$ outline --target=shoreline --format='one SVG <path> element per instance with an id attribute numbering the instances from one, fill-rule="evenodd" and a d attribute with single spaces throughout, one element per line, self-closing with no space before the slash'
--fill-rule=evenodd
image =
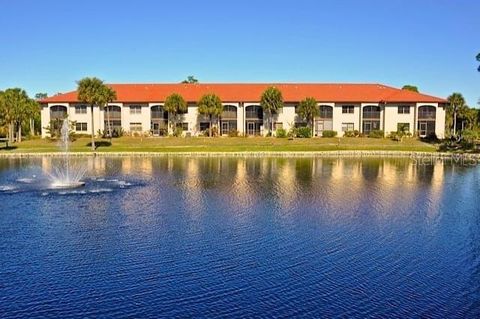
<path id="1" fill-rule="evenodd" d="M 395 151 L 367 150 L 341 150 L 337 151 L 307 151 L 303 152 L 289 151 L 274 151 L 254 152 L 250 151 L 240 152 L 71 152 L 68 156 L 75 157 L 253 157 L 307 157 L 349 157 L 353 158 L 372 157 L 424 158 L 426 157 L 435 158 L 463 158 L 480 159 L 480 153 L 475 154 L 467 153 L 426 152 L 416 151 Z M 0 158 L 28 158 L 51 157 L 60 157 L 65 156 L 63 152 L 21 152 L 16 153 L 0 153 Z"/>

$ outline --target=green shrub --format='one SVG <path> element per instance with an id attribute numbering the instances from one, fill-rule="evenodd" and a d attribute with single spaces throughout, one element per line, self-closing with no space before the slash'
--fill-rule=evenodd
<path id="1" fill-rule="evenodd" d="M 168 129 L 166 128 L 160 128 L 159 131 L 159 135 L 162 136 L 167 136 L 168 134 Z"/>
<path id="2" fill-rule="evenodd" d="M 228 136 L 231 137 L 238 137 L 239 135 L 239 131 L 235 129 L 231 129 L 228 133 Z"/>
<path id="3" fill-rule="evenodd" d="M 463 130 L 461 133 L 461 135 L 462 139 L 467 141 L 472 142 L 476 141 L 479 137 L 479 135 L 477 131 L 471 130 Z"/>
<path id="4" fill-rule="evenodd" d="M 312 135 L 312 131 L 310 127 L 300 127 L 298 128 L 297 129 L 297 136 L 295 137 L 302 138 L 310 138 Z"/>
<path id="5" fill-rule="evenodd" d="M 403 131 L 399 130 L 401 131 L 390 132 L 390 133 L 388 137 L 393 140 L 396 141 L 401 141 L 406 137 L 410 137 L 413 135 L 408 131 Z"/>
<path id="6" fill-rule="evenodd" d="M 337 131 L 331 130 L 324 130 L 322 133 L 322 137 L 331 138 L 337 136 Z"/>
<path id="7" fill-rule="evenodd" d="M 125 133 L 123 129 L 124 128 L 112 128 L 111 132 L 112 136 L 110 137 L 115 138 L 122 137 Z M 97 132 L 97 134 L 101 136 L 103 138 L 108 138 L 109 136 L 109 130 L 107 129 L 103 130 L 103 131 L 99 129 Z"/>
<path id="8" fill-rule="evenodd" d="M 288 131 L 287 136 L 287 137 L 292 138 L 297 137 L 298 133 L 298 128 L 294 127 L 290 127 L 292 128 Z"/>
<path id="9" fill-rule="evenodd" d="M 437 136 L 436 137 L 436 133 L 432 132 L 433 133 L 429 133 L 426 137 L 422 137 L 421 140 L 426 142 L 429 143 L 435 143 L 439 142 L 439 140 Z M 418 132 L 417 133 L 418 135 Z"/>
<path id="10" fill-rule="evenodd" d="M 349 130 L 344 132 L 344 137 L 360 137 L 360 132 L 357 130 Z"/>
<path id="11" fill-rule="evenodd" d="M 183 128 L 180 126 L 179 126 L 175 128 L 173 132 L 173 136 L 176 137 L 181 137 L 183 133 Z"/>
<path id="12" fill-rule="evenodd" d="M 384 136 L 384 131 L 382 130 L 373 130 L 369 132 L 368 137 L 371 138 L 383 138 Z"/>
<path id="13" fill-rule="evenodd" d="M 285 129 L 281 128 L 280 128 L 275 131 L 277 139 L 278 138 L 286 138 L 287 136 L 287 131 Z"/>

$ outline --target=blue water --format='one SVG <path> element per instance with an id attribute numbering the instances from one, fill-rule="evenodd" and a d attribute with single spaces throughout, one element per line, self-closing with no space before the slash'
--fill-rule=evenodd
<path id="1" fill-rule="evenodd" d="M 78 160 L 77 165 L 87 165 L 86 187 L 75 191 L 50 190 L 45 175 L 55 164 L 48 158 L 30 160 L 0 160 L 0 318 L 52 318 L 265 317 L 314 317 L 479 318 L 480 312 L 480 167 L 437 162 L 427 165 L 416 165 L 409 159 L 267 159 L 203 158 L 102 158 Z"/>

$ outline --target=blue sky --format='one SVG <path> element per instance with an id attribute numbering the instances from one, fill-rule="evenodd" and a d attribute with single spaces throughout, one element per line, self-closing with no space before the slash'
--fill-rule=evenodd
<path id="1" fill-rule="evenodd" d="M 423 92 L 445 97 L 454 91 L 462 92 L 471 106 L 476 106 L 480 93 L 480 78 L 475 57 L 480 51 L 480 0 L 379 0 L 349 1 L 345 0 L 207 1 L 145 1 L 101 1 L 1 0 L 0 39 L 0 89 L 17 86 L 23 87 L 32 95 L 37 92 L 57 93 L 75 89 L 75 81 L 85 76 L 97 76 L 110 83 L 129 82 L 178 82 L 193 74 L 202 82 L 375 82 L 398 86 L 405 84 L 416 84 Z"/>

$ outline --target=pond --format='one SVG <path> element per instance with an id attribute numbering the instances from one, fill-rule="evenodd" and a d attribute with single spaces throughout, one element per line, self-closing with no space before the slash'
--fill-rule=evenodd
<path id="1" fill-rule="evenodd" d="M 2 318 L 49 317 L 63 318 L 184 317 L 380 317 L 479 318 L 480 312 L 480 167 L 437 161 L 421 163 L 406 159 L 270 158 L 229 158 L 141 157 L 77 159 L 75 165 L 86 168 L 85 187 L 71 190 L 53 190 L 48 187 L 48 174 L 57 164 L 55 159 L 46 157 L 34 159 L 0 159 L 0 308 Z"/>

